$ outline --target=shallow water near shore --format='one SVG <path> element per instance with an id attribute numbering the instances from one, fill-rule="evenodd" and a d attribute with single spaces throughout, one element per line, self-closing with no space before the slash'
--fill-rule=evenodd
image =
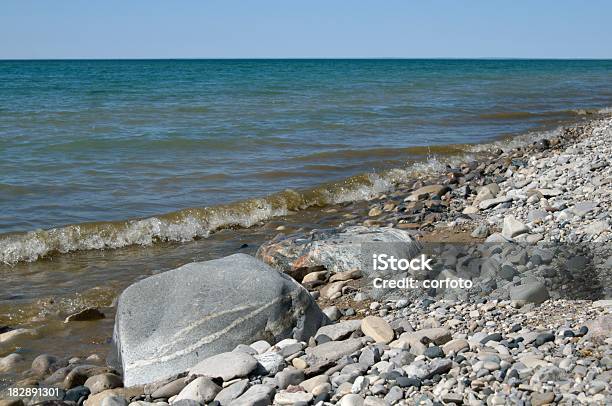
<path id="1" fill-rule="evenodd" d="M 63 62 L 0 62 L 0 88 L 12 96 L 0 102 L 0 234 L 0 258 L 11 265 L 0 265 L 0 325 L 40 327 L 41 338 L 19 343 L 27 354 L 83 355 L 106 352 L 112 328 L 112 303 L 122 288 L 138 279 L 194 261 L 211 259 L 237 252 L 254 253 L 260 244 L 274 236 L 280 224 L 289 230 L 334 227 L 347 219 L 344 215 L 367 208 L 365 200 L 391 189 L 398 184 L 444 167 L 445 161 L 477 158 L 493 146 L 489 142 L 500 139 L 505 147 L 512 136 L 525 135 L 525 139 L 553 134 L 559 125 L 588 119 L 612 104 L 612 64 L 606 61 L 287 61 L 71 61 Z M 63 316 L 86 306 L 102 307 L 106 320 L 65 326 Z M 67 225 L 63 228 L 25 233 L 29 230 Z"/>

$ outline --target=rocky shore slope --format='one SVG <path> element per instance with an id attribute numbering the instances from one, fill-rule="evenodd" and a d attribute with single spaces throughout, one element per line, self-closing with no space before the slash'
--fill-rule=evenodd
<path id="1" fill-rule="evenodd" d="M 370 202 L 367 213 L 348 218 L 341 228 L 279 236 L 260 247 L 257 256 L 235 255 L 214 261 L 192 264 L 132 284 L 119 298 L 114 340 L 117 357 L 108 364 L 100 357 L 62 359 L 42 353 L 11 387 L 24 392 L 2 391 L 0 406 L 47 404 L 96 406 L 197 405 L 482 405 L 611 404 L 612 365 L 612 304 L 611 298 L 612 240 L 610 212 L 612 185 L 612 118 L 603 118 L 566 129 L 555 139 L 542 139 L 520 148 L 496 151 L 489 160 L 449 167 L 441 176 L 421 179 Z M 368 260 L 377 251 L 406 258 L 425 253 L 434 259 L 432 269 L 390 272 L 370 267 Z M 376 288 L 373 281 L 403 279 L 472 282 L 470 288 Z M 0 347 L 5 353 L 18 342 L 19 335 L 33 333 L 19 328 L 0 331 Z M 0 374 L 20 369 L 24 361 L 18 350 L 0 358 Z M 56 388 L 49 394 L 26 389 Z"/>

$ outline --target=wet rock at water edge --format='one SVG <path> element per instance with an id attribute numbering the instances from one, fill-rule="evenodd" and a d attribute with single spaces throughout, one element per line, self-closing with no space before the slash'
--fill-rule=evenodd
<path id="1" fill-rule="evenodd" d="M 99 309 L 95 308 L 87 308 L 76 313 L 70 315 L 65 319 L 65 323 L 81 321 L 88 321 L 99 320 L 105 318 L 105 315 Z"/>

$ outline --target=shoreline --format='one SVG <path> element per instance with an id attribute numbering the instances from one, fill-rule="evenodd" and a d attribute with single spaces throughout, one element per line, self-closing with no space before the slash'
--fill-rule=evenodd
<path id="1" fill-rule="evenodd" d="M 394 191 L 364 202 L 351 202 L 322 210 L 345 219 L 337 227 L 365 226 L 369 228 L 392 225 L 420 242 L 504 243 L 511 239 L 531 245 L 539 243 L 586 244 L 593 248 L 599 280 L 610 281 L 610 191 L 611 119 L 599 118 L 563 130 L 560 136 L 506 152 L 474 165 L 468 162 L 441 173 L 396 187 Z M 577 332 L 586 323 L 610 314 L 610 304 L 596 304 L 594 300 L 571 300 L 555 296 L 539 306 L 527 306 L 530 317 L 502 297 L 483 302 L 469 301 L 465 304 L 449 304 L 443 299 L 436 299 L 424 307 L 423 298 L 399 307 L 397 298 L 390 298 L 355 300 L 355 295 L 367 291 L 366 278 L 347 278 L 341 286 L 329 282 L 327 274 L 310 275 L 317 284 L 306 286 L 319 295 L 318 304 L 340 321 L 372 316 L 408 322 L 416 331 L 445 325 L 449 309 L 470 321 L 472 312 L 479 312 L 472 322 L 452 331 L 452 341 L 467 340 L 468 352 L 480 346 L 467 337 L 480 333 L 511 335 L 513 325 L 505 325 L 494 331 L 503 317 L 520 319 L 531 330 L 520 334 L 535 333 L 543 324 L 548 332 L 554 331 L 553 339 L 543 343 L 549 351 L 563 350 L 570 343 L 575 344 L 569 359 L 573 369 L 567 370 L 559 365 L 562 359 L 551 363 L 567 374 L 575 368 L 577 351 L 589 351 L 597 360 L 585 365 L 585 380 L 592 366 L 609 372 L 610 341 L 609 332 L 600 334 L 601 344 L 597 345 L 576 336 L 563 337 L 567 329 Z M 472 364 L 468 368 L 474 375 L 469 386 L 474 398 L 467 394 L 460 402 L 478 404 L 530 399 L 533 405 L 543 393 L 549 402 L 556 401 L 560 393 L 570 393 L 575 389 L 548 385 L 543 377 L 533 383 L 509 385 L 517 389 L 513 391 L 503 386 L 508 383 L 504 376 L 498 389 L 480 400 L 486 381 L 474 385 L 480 378 L 499 380 L 494 372 L 502 370 L 503 350 L 484 345 L 488 349 L 495 348 L 498 359 L 496 369 L 489 368 L 486 374 Z M 436 383 L 424 374 L 418 385 L 401 386 L 402 398 L 413 399 L 424 396 L 449 402 L 462 392 L 446 376 Z M 304 266 L 292 266 L 296 258 L 288 248 L 296 248 L 295 241 L 305 237 L 316 241 L 320 234 L 299 232 L 264 244 L 267 250 L 283 258 L 285 262 L 272 261 L 260 252 L 259 257 L 290 274 Z M 330 380 L 329 398 L 343 402 L 346 395 L 359 402 L 354 396 L 386 399 L 397 385 L 374 389 L 376 380 L 360 379 L 356 394 L 352 389 L 363 370 L 351 383 L 350 393 L 344 393 L 348 386 Z M 602 381 L 590 376 L 590 380 L 575 397 L 577 402 L 604 401 L 609 397 L 609 383 L 592 391 L 592 381 Z M 438 357 L 411 360 L 410 366 L 428 369 Z M 504 235 L 505 218 L 514 218 L 511 227 L 523 231 L 511 237 Z M 600 299 L 610 299 L 609 281 L 600 292 Z M 309 391 L 295 390 L 303 399 L 316 397 Z M 138 399 L 142 394 L 132 396 L 125 390 L 113 394 Z M 520 349 L 537 356 L 539 346 Z M 498 321 L 492 326 L 478 324 L 480 319 Z M 427 186 L 443 186 L 435 191 L 418 191 Z M 284 388 L 274 392 L 295 400 Z M 253 388 L 264 384 L 259 377 L 251 382 Z M 362 353 L 373 346 L 364 341 L 360 347 Z M 532 376 L 539 365 L 533 360 Z M 23 370 L 23 361 L 19 361 L 17 370 Z M 397 340 L 402 334 L 394 328 Z M 143 398 L 154 400 L 150 393 Z M 557 184 L 565 176 L 565 184 Z M 543 183 L 531 185 L 534 180 Z M 462 190 L 468 184 L 471 190 Z M 594 371 L 594 375 L 607 373 Z M 546 183 L 558 186 L 549 188 Z"/>

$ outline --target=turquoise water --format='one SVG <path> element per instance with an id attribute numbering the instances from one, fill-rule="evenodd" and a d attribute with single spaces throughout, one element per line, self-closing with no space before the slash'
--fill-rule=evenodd
<path id="1" fill-rule="evenodd" d="M 0 61 L 0 233 L 47 229 L 64 225 L 144 218 L 188 208 L 198 208 L 266 196 L 285 189 L 309 189 L 326 182 L 341 180 L 353 175 L 403 167 L 432 154 L 431 150 L 410 147 L 484 142 L 503 136 L 548 128 L 612 106 L 612 61 L 456 60 L 146 60 L 140 61 Z M 197 235 L 209 219 L 196 214 L 189 219 L 190 235 Z M 432 152 L 443 156 L 447 151 L 440 147 Z M 166 219 L 165 227 L 177 219 Z"/>

